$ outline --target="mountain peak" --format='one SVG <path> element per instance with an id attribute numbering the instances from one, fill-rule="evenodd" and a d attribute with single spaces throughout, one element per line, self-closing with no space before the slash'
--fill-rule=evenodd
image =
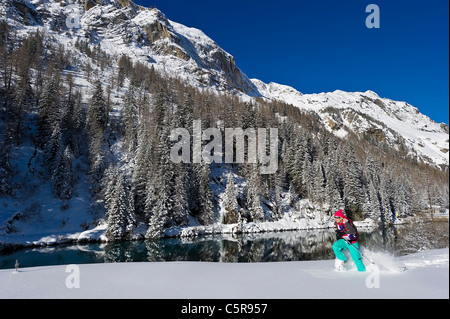
<path id="1" fill-rule="evenodd" d="M 234 58 L 200 30 L 188 27 L 170 20 L 158 9 L 139 6 L 130 0 L 74 0 L 70 1 L 47 0 L 43 2 L 39 0 L 0 0 L 5 6 L 7 14 L 17 24 L 17 28 L 26 32 L 30 31 L 23 26 L 32 26 L 44 27 L 57 40 L 64 43 L 74 43 L 79 39 L 87 38 L 110 54 L 120 56 L 124 54 L 135 60 L 153 65 L 155 69 L 167 74 L 184 80 L 188 83 L 200 87 L 211 87 L 220 92 L 232 92 L 242 95 L 260 96 L 255 86 L 237 66 Z M 71 23 L 75 18 L 77 23 Z"/>
<path id="2" fill-rule="evenodd" d="M 67 5 L 75 4 L 79 4 L 83 5 L 86 11 L 92 8 L 97 5 L 101 6 L 108 5 L 115 5 L 116 7 L 120 7 L 124 8 L 130 6 L 134 8 L 138 8 L 138 6 L 131 0 L 74 0 L 68 1 L 62 0 L 60 1 L 56 0 L 54 1 L 58 2 L 64 6 Z"/>

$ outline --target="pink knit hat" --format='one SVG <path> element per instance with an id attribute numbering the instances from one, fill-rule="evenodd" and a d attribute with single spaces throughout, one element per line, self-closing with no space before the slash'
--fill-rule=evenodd
<path id="1" fill-rule="evenodd" d="M 345 217 L 342 211 L 342 209 L 338 210 L 337 212 L 335 212 L 334 216 L 336 217 L 340 217 L 344 218 Z"/>

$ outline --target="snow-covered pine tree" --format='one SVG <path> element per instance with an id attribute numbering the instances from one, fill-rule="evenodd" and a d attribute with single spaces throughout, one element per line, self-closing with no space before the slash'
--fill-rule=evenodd
<path id="1" fill-rule="evenodd" d="M 174 115 L 174 122 L 173 126 L 176 128 L 183 128 L 188 130 L 190 134 L 193 134 L 193 123 L 194 109 L 195 105 L 193 97 L 191 93 L 185 93 L 185 99 L 183 104 L 178 106 Z"/>
<path id="2" fill-rule="evenodd" d="M 138 145 L 136 153 L 137 167 L 135 167 L 137 176 L 135 177 L 136 203 L 139 212 L 142 206 L 145 219 L 150 225 L 150 220 L 156 212 L 156 202 L 159 197 L 159 189 L 161 186 L 163 173 L 161 171 L 160 161 L 163 155 L 159 152 L 167 151 L 168 146 L 162 147 L 161 143 L 167 140 L 161 138 L 161 129 L 165 127 L 163 123 L 167 98 L 166 93 L 160 88 L 153 100 L 151 109 L 144 109 L 143 115 L 140 120 L 138 132 Z M 144 196 L 139 199 L 139 192 Z"/>
<path id="3" fill-rule="evenodd" d="M 256 115 L 257 113 L 254 105 L 250 102 L 245 102 L 244 105 L 244 111 L 242 117 L 242 129 L 244 130 L 248 128 L 255 128 L 256 126 Z"/>
<path id="4" fill-rule="evenodd" d="M 264 217 L 264 213 L 263 209 L 261 205 L 261 184 L 260 175 L 258 172 L 258 166 L 255 164 L 251 165 L 250 163 L 251 168 L 250 169 L 250 175 L 247 181 L 247 206 L 250 213 L 252 217 L 253 221 L 259 222 L 263 222 L 265 218 Z"/>
<path id="5" fill-rule="evenodd" d="M 379 173 L 381 172 L 381 168 L 374 160 L 370 152 L 367 150 L 365 162 L 362 169 L 363 182 L 364 186 L 363 188 L 365 191 L 363 210 L 368 214 L 366 215 L 375 221 L 381 221 L 381 198 L 379 192 L 379 186 L 380 182 Z"/>
<path id="6" fill-rule="evenodd" d="M 59 163 L 58 164 L 59 157 L 61 157 L 64 151 L 62 139 L 62 134 L 61 129 L 59 123 L 56 123 L 53 129 L 53 131 L 50 137 L 47 141 L 44 146 L 43 155 L 44 165 L 51 175 L 55 169 Z"/>
<path id="7" fill-rule="evenodd" d="M 60 122 L 59 105 L 59 88 L 56 82 L 55 78 L 51 78 L 45 85 L 42 93 L 38 108 L 38 144 L 42 146 L 47 142 L 51 135 L 53 131 L 56 124 Z"/>
<path id="8" fill-rule="evenodd" d="M 343 179 L 344 189 L 343 187 L 345 210 L 349 217 L 354 218 L 358 217 L 362 217 L 362 208 L 364 197 L 362 192 L 363 188 L 362 177 L 362 172 L 360 168 L 360 165 L 356 157 L 354 149 L 351 145 L 344 144 L 346 145 L 342 149 L 342 154 L 344 165 Z"/>
<path id="9" fill-rule="evenodd" d="M 110 166 L 106 173 L 107 183 L 105 193 L 105 205 L 107 221 L 106 237 L 110 240 L 119 240 L 130 237 L 136 225 L 136 218 L 134 212 L 133 201 L 125 175 L 118 167 Z"/>
<path id="10" fill-rule="evenodd" d="M 150 167 L 147 171 L 145 177 L 146 175 L 145 186 L 145 191 L 143 194 L 142 203 L 138 202 L 139 198 L 135 196 L 136 207 L 140 207 L 137 205 L 143 204 L 143 209 L 142 214 L 145 220 L 145 221 L 149 222 L 151 217 L 154 213 L 154 209 L 156 201 L 158 197 L 157 190 L 158 182 L 157 178 L 156 170 Z M 138 209 L 137 212 L 141 212 Z"/>
<path id="11" fill-rule="evenodd" d="M 188 224 L 189 218 L 189 208 L 188 197 L 186 189 L 186 180 L 187 172 L 182 164 L 176 164 L 178 165 L 173 165 L 174 167 L 174 203 L 173 207 L 172 220 L 176 225 L 180 225 L 184 226 Z"/>
<path id="12" fill-rule="evenodd" d="M 284 176 L 282 176 L 278 170 L 276 173 L 271 176 L 272 180 L 273 190 L 273 194 L 272 199 L 274 204 L 274 208 L 272 210 L 274 214 L 275 219 L 278 220 L 282 218 L 283 212 L 283 200 L 282 195 L 284 188 Z"/>
<path id="13" fill-rule="evenodd" d="M 368 212 L 368 217 L 369 217 L 376 222 L 381 221 L 381 214 L 382 216 L 381 207 L 381 198 L 379 192 L 374 185 L 373 181 L 371 180 L 370 180 L 368 185 L 367 186 L 368 191 L 366 196 L 366 200 L 365 211 Z"/>
<path id="14" fill-rule="evenodd" d="M 381 210 L 381 219 L 382 223 L 386 225 L 390 225 L 393 223 L 393 219 L 396 213 L 393 210 L 393 197 L 394 191 L 390 174 L 390 170 L 384 170 L 381 176 L 380 186 Z"/>
<path id="15" fill-rule="evenodd" d="M 9 131 L 7 129 L 3 134 L 2 138 L 0 140 L 0 195 L 11 195 L 13 188 L 12 181 L 14 169 L 13 165 L 11 161 L 12 155 L 12 147 L 13 139 L 10 135 Z"/>
<path id="16" fill-rule="evenodd" d="M 86 138 L 84 129 L 85 127 L 85 115 L 82 103 L 82 95 L 79 90 L 74 93 L 73 102 L 73 117 L 70 119 L 71 123 L 71 130 L 67 139 L 67 142 L 70 146 L 73 154 L 76 159 L 81 156 L 86 149 Z"/>
<path id="17" fill-rule="evenodd" d="M 395 214 L 399 217 L 403 217 L 404 218 L 410 216 L 412 211 L 412 200 L 411 196 L 413 192 L 411 185 L 408 179 L 403 176 L 399 175 L 394 176 L 394 200 L 393 202 Z"/>
<path id="18" fill-rule="evenodd" d="M 149 176 L 149 172 L 151 168 L 151 161 L 152 145 L 151 138 L 148 131 L 148 118 L 143 118 L 139 123 L 137 131 L 137 145 L 135 159 L 135 165 L 133 166 L 132 179 L 132 191 L 134 195 L 136 214 L 139 215 L 145 215 L 145 204 L 147 193 L 147 183 L 153 181 Z"/>
<path id="19" fill-rule="evenodd" d="M 289 157 L 293 162 L 287 164 L 287 172 L 298 196 L 302 198 L 307 196 L 306 190 L 304 186 L 303 177 L 303 169 L 306 153 L 305 144 L 306 146 L 306 133 L 303 129 L 294 130 L 294 136 L 290 144 L 287 152 L 290 153 Z"/>
<path id="20" fill-rule="evenodd" d="M 68 145 L 63 152 L 61 150 L 57 156 L 55 168 L 52 175 L 52 187 L 53 195 L 65 201 L 67 201 L 71 199 L 73 192 L 73 182 L 74 184 L 73 175 L 73 155 Z"/>
<path id="21" fill-rule="evenodd" d="M 152 215 L 149 222 L 149 227 L 145 237 L 150 238 L 158 238 L 163 236 L 164 232 L 164 228 L 172 224 L 173 220 L 175 191 L 175 179 L 174 164 L 170 159 L 170 143 L 169 139 L 170 123 L 167 110 L 165 110 L 163 120 L 160 126 L 159 135 L 159 142 L 156 151 L 159 163 L 157 167 L 155 167 L 155 177 L 154 184 L 156 195 L 156 199 L 153 200 L 154 204 L 152 208 Z"/>
<path id="22" fill-rule="evenodd" d="M 227 183 L 225 191 L 223 195 L 222 202 L 223 208 L 225 211 L 225 216 L 223 216 L 223 224 L 231 224 L 239 222 L 239 209 L 237 199 L 237 191 L 233 175 L 230 171 L 227 178 Z"/>
<path id="23" fill-rule="evenodd" d="M 163 125 L 169 125 L 170 122 L 166 117 L 168 110 L 168 95 L 166 90 L 162 87 L 160 87 L 154 96 L 152 104 L 152 119 L 154 124 L 156 128 L 161 129 L 162 124 Z M 166 124 L 163 124 L 165 120 L 166 120 Z"/>
<path id="24" fill-rule="evenodd" d="M 34 93 L 30 86 L 28 71 L 26 71 L 26 76 L 22 75 L 20 81 L 19 79 L 19 84 L 14 93 L 14 97 L 13 102 L 10 108 L 8 108 L 8 115 L 7 115 L 10 120 L 8 124 L 8 129 L 12 131 L 13 135 L 16 145 L 20 145 L 24 131 L 25 120 L 26 112 L 32 109 L 30 108 L 34 103 Z"/>
<path id="25" fill-rule="evenodd" d="M 325 165 L 326 179 L 325 193 L 326 203 L 328 204 L 331 211 L 334 212 L 340 209 L 344 210 L 345 209 L 343 200 L 342 199 L 340 189 L 340 174 L 338 162 L 334 152 L 326 159 Z"/>
<path id="26" fill-rule="evenodd" d="M 326 183 L 324 168 L 321 160 L 315 160 L 313 163 L 313 184 L 311 192 L 311 197 L 314 202 L 319 204 L 321 208 L 324 203 L 325 203 Z"/>
<path id="27" fill-rule="evenodd" d="M 104 173 L 104 178 L 102 182 L 102 188 L 104 189 L 104 193 L 103 195 L 105 210 L 106 212 L 111 211 L 114 204 L 115 198 L 115 193 L 118 176 L 119 172 L 118 171 L 118 167 L 112 164 L 110 164 Z"/>
<path id="28" fill-rule="evenodd" d="M 102 84 L 100 80 L 96 80 L 94 84 L 94 88 L 90 99 L 88 109 L 86 123 L 90 134 L 100 135 L 105 131 L 108 121 L 108 117 L 107 110 Z"/>
<path id="29" fill-rule="evenodd" d="M 132 153 L 137 146 L 137 136 L 138 118 L 139 112 L 137 102 L 135 95 L 135 91 L 134 87 L 130 86 L 123 98 L 122 106 L 122 121 L 124 125 L 124 141 L 128 146 L 128 151 Z"/>
<path id="30" fill-rule="evenodd" d="M 104 171 L 108 166 L 110 162 L 108 158 L 108 150 L 103 137 L 99 138 L 96 138 L 90 143 L 89 148 L 89 161 L 90 167 L 88 172 L 91 183 L 90 191 L 94 198 L 101 193 L 102 187 L 102 180 L 104 176 Z"/>
<path id="31" fill-rule="evenodd" d="M 101 192 L 101 185 L 105 169 L 108 167 L 110 160 L 110 152 L 108 143 L 106 139 L 105 133 L 108 121 L 108 116 L 107 109 L 103 92 L 102 84 L 100 80 L 95 80 L 94 87 L 89 101 L 86 119 L 86 129 L 85 129 L 88 141 L 88 150 L 90 166 L 89 175 L 91 182 L 90 192 L 95 199 Z"/>
<path id="32" fill-rule="evenodd" d="M 305 155 L 304 160 L 302 166 L 302 189 L 304 189 L 308 199 L 312 201 L 312 193 L 314 189 L 314 174 L 311 161 L 311 157 L 308 151 Z"/>
<path id="33" fill-rule="evenodd" d="M 210 178 L 210 164 L 203 162 L 198 164 L 194 164 L 194 168 L 198 181 L 198 199 L 199 207 L 198 220 L 204 225 L 208 225 L 213 223 L 216 219 L 215 215 L 214 215 L 212 198 L 213 196 L 212 192 L 209 186 Z"/>
<path id="34" fill-rule="evenodd" d="M 157 196 L 154 202 L 154 207 L 152 207 L 152 215 L 149 221 L 149 227 L 146 233 L 146 238 L 157 239 L 163 236 L 165 227 L 170 223 L 170 216 L 173 212 L 174 203 L 173 202 L 173 191 L 170 184 L 164 181 L 164 176 L 160 170 L 154 182 L 159 182 L 159 186 L 157 188 Z"/>

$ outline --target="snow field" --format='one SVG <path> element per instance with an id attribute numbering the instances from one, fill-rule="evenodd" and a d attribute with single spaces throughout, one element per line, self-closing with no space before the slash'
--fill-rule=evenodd
<path id="1" fill-rule="evenodd" d="M 333 272 L 334 260 L 262 263 L 216 263 L 204 262 L 112 263 L 50 266 L 19 269 L 18 273 L 11 269 L 0 270 L 0 299 L 29 298 L 68 298 L 100 298 L 205 299 L 305 299 L 317 298 L 324 299 L 347 298 L 358 299 L 381 298 L 394 299 L 439 298 L 449 299 L 449 248 L 437 250 L 425 251 L 410 255 L 396 258 L 378 253 L 366 252 L 379 266 L 379 270 L 368 267 L 368 271 L 363 273 L 352 270 L 341 272 Z M 404 272 L 400 270 L 405 266 L 409 269 Z"/>

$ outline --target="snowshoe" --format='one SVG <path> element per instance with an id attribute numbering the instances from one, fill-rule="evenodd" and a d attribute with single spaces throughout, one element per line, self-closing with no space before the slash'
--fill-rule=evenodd
<path id="1" fill-rule="evenodd" d="M 336 259 L 335 262 L 335 271 L 337 272 L 341 272 L 346 270 L 345 265 L 346 267 L 347 261 L 348 260 L 344 261 L 341 261 L 343 260 Z"/>

